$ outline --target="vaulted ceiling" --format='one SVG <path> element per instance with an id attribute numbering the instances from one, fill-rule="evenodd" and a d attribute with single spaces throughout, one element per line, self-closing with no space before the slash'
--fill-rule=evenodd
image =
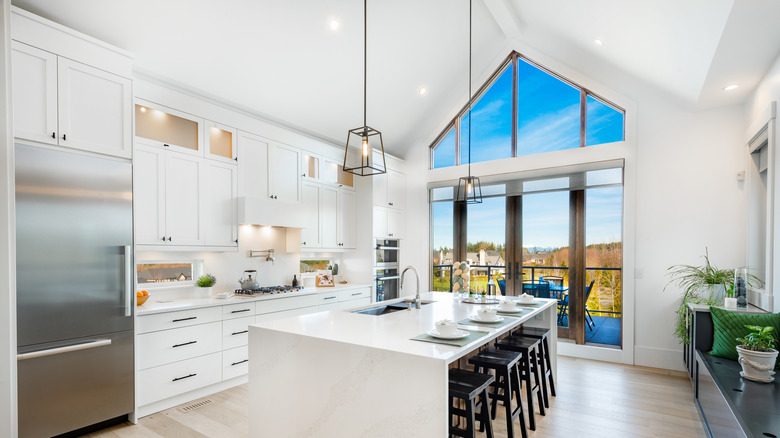
<path id="1" fill-rule="evenodd" d="M 363 125 L 363 3 L 359 0 L 165 0 L 106 1 L 102 0 L 13 0 L 17 6 L 132 52 L 137 71 L 219 98 L 281 124 L 338 144 L 345 142 L 347 130 Z M 779 2 L 775 0 L 588 0 L 474 0 L 474 78 L 484 76 L 517 42 L 604 83 L 624 74 L 657 88 L 694 110 L 742 103 L 780 52 Z M 369 0 L 368 4 L 368 124 L 382 132 L 387 150 L 399 155 L 443 128 L 443 122 L 465 103 L 468 71 L 468 2 L 464 0 Z M 740 88 L 726 94 L 722 87 L 737 82 Z M 423 97 L 417 92 L 422 85 L 430 91 Z M 329 24 L 334 20 L 340 24 L 334 31 Z M 604 41 L 602 47 L 593 43 L 596 38 Z"/>

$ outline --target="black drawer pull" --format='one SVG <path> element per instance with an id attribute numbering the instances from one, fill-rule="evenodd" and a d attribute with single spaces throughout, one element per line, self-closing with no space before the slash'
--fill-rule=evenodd
<path id="1" fill-rule="evenodd" d="M 231 366 L 233 366 L 248 362 L 248 359 L 246 359 L 244 360 L 232 363 Z"/>
<path id="2" fill-rule="evenodd" d="M 231 311 L 232 314 L 244 312 L 250 311 L 252 309 L 241 309 L 243 310 L 239 310 Z"/>
<path id="3" fill-rule="evenodd" d="M 337 297 L 335 296 L 332 296 L 328 297 L 324 297 L 323 300 L 335 299 Z"/>
<path id="4" fill-rule="evenodd" d="M 230 335 L 236 335 L 248 333 L 248 330 L 243 330 L 245 331 L 234 332 Z"/>
<path id="5" fill-rule="evenodd" d="M 54 139 L 56 139 L 56 135 L 55 132 L 52 132 L 51 138 L 52 137 Z"/>
<path id="6" fill-rule="evenodd" d="M 198 373 L 194 373 L 187 375 L 188 376 L 174 378 L 172 381 L 177 381 L 185 379 L 196 376 L 197 374 Z"/>
<path id="7" fill-rule="evenodd" d="M 362 295 L 362 293 L 353 293 L 352 296 L 355 296 Z"/>
<path id="8" fill-rule="evenodd" d="M 189 345 L 197 343 L 197 341 L 190 341 L 185 343 L 173 345 L 173 348 Z"/>
<path id="9" fill-rule="evenodd" d="M 192 316 L 194 317 L 190 317 L 179 319 L 175 319 L 171 322 L 179 322 L 184 321 L 197 319 L 197 317 L 196 317 Z"/>

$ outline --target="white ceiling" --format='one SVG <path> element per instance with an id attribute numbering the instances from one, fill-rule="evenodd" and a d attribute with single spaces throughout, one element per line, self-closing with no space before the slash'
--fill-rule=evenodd
<path id="1" fill-rule="evenodd" d="M 345 142 L 347 130 L 363 125 L 362 90 L 362 2 L 358 0 L 219 0 L 144 0 L 122 1 L 88 0 L 12 0 L 15 5 L 132 52 L 137 70 L 221 98 L 269 119 L 339 144 Z M 742 103 L 780 51 L 780 0 L 474 0 L 474 77 L 496 69 L 496 63 L 515 40 L 609 86 L 610 75 L 630 75 L 661 89 L 693 108 L 700 109 Z M 407 148 L 429 138 L 466 98 L 468 50 L 468 2 L 448 0 L 372 1 L 368 5 L 368 124 L 382 132 L 386 150 L 402 156 Z M 740 83 L 739 89 L 727 94 L 721 89 L 730 82 Z M 336 32 L 328 26 L 334 18 L 342 24 Z M 423 85 L 430 91 L 422 98 L 416 92 Z M 605 43 L 601 48 L 592 41 L 600 37 Z"/>

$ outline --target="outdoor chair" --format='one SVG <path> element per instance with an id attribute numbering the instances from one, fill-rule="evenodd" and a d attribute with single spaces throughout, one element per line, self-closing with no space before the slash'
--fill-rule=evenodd
<path id="1" fill-rule="evenodd" d="M 569 296 L 567 293 L 558 305 L 558 324 L 561 325 L 564 318 L 568 318 L 568 310 Z M 586 314 L 586 319 L 588 323 L 588 327 L 592 330 L 595 324 L 589 311 L 587 307 L 587 303 L 592 289 L 595 282 L 595 279 L 591 281 L 586 290 L 585 306 Z"/>
<path id="2" fill-rule="evenodd" d="M 545 281 L 523 281 L 523 293 L 527 293 L 535 297 L 540 298 L 553 298 L 550 289 L 550 284 Z"/>

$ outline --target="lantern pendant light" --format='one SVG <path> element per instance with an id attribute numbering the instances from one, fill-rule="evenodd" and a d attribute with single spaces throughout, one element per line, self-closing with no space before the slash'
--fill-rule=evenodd
<path id="1" fill-rule="evenodd" d="M 470 169 L 471 163 L 471 127 L 473 123 L 471 112 L 472 106 L 472 90 L 471 86 L 472 82 L 472 6 L 473 0 L 469 0 L 469 62 L 468 109 L 468 177 L 459 177 L 459 181 L 455 199 L 459 202 L 465 202 L 469 204 L 473 204 L 482 203 L 482 192 L 479 178 L 471 175 Z"/>
<path id="2" fill-rule="evenodd" d="M 364 126 L 350 130 L 348 135 L 343 166 L 343 170 L 359 176 L 369 176 L 386 173 L 386 163 L 381 132 L 368 126 L 366 120 L 367 70 L 367 0 L 364 0 L 364 114 Z M 351 143 L 352 145 L 360 143 L 360 165 L 351 167 L 347 165 L 348 156 Z M 376 147 L 381 154 L 381 162 L 374 158 L 374 147 Z"/>

